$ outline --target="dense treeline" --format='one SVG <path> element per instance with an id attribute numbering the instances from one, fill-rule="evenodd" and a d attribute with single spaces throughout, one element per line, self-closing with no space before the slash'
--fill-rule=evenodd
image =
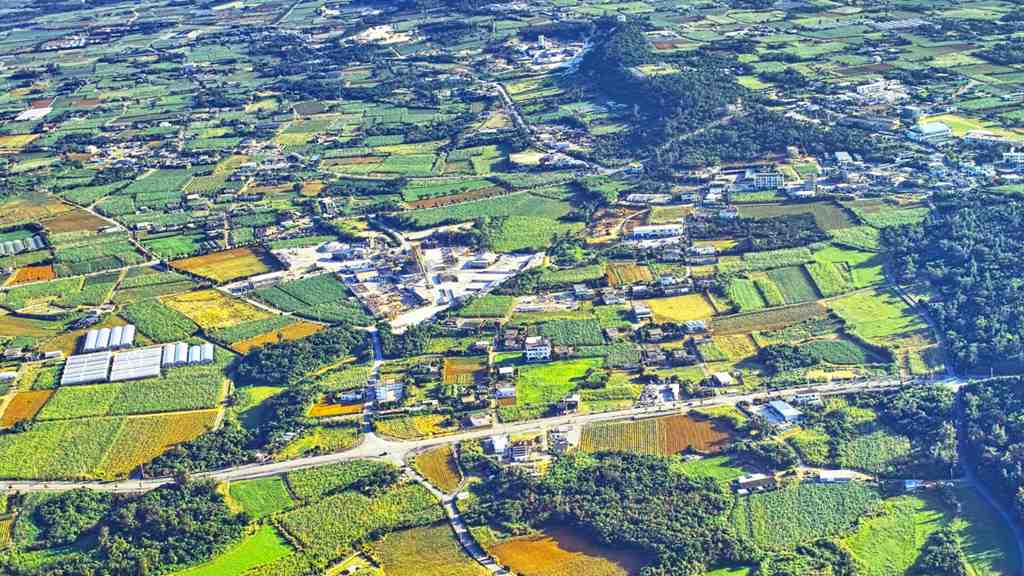
<path id="1" fill-rule="evenodd" d="M 960 539 L 954 531 L 948 527 L 937 531 L 929 536 L 921 553 L 914 565 L 908 573 L 912 576 L 967 576 L 966 560 L 961 547 Z"/>
<path id="2" fill-rule="evenodd" d="M 742 98 L 746 91 L 736 83 L 729 71 L 700 61 L 688 62 L 677 73 L 648 77 L 635 74 L 630 68 L 655 61 L 653 47 L 639 22 L 620 23 L 611 19 L 605 19 L 596 23 L 600 32 L 594 48 L 583 58 L 580 68 L 583 78 L 618 102 L 634 107 L 635 115 L 655 121 L 636 122 L 632 133 L 617 145 L 639 151 L 661 144 L 673 135 L 695 129 L 724 115 L 726 107 Z"/>
<path id="3" fill-rule="evenodd" d="M 1 567 L 0 572 L 14 576 L 134 576 L 142 574 L 157 575 L 207 560 L 241 537 L 249 519 L 244 513 L 236 515 L 231 512 L 213 483 L 189 482 L 164 486 L 140 496 L 115 496 L 82 489 L 57 496 L 33 510 L 33 523 L 42 528 L 41 542 L 48 546 L 73 543 L 67 554 L 57 555 L 58 560 L 27 566 L 13 561 Z"/>
<path id="4" fill-rule="evenodd" d="M 1024 518 L 1024 377 L 1006 377 L 984 381 L 963 390 L 963 407 L 967 460 L 985 482 L 996 489 L 1007 501 L 1011 501 L 1019 516 Z"/>
<path id="5" fill-rule="evenodd" d="M 671 145 L 658 150 L 655 159 L 658 165 L 665 166 L 676 164 L 688 166 L 701 166 L 721 163 L 742 161 L 773 155 L 784 155 L 788 146 L 795 146 L 808 154 L 821 155 L 838 151 L 847 151 L 871 158 L 878 152 L 869 133 L 853 128 L 838 126 L 828 128 L 786 116 L 777 112 L 754 106 L 726 123 L 709 129 L 696 135 L 672 141 Z"/>
<path id="6" fill-rule="evenodd" d="M 1003 65 L 1011 65 L 1024 63 L 1024 40 L 1018 39 L 1011 39 L 1007 42 L 1003 42 L 995 44 L 991 48 L 977 52 L 978 55 L 993 63 Z"/>
<path id="7" fill-rule="evenodd" d="M 805 246 L 814 243 L 828 240 L 828 234 L 818 226 L 812 214 L 790 214 L 765 218 L 750 218 L 716 219 L 692 223 L 690 227 L 691 237 L 695 239 L 709 239 L 734 238 L 740 242 L 730 252 L 761 251 Z"/>
<path id="8" fill-rule="evenodd" d="M 1024 250 L 1024 202 L 987 194 L 968 196 L 936 196 L 936 208 L 922 224 L 885 229 L 883 239 L 890 249 L 902 280 L 912 282 L 925 277 L 940 296 L 927 304 L 928 311 L 943 335 L 954 363 L 960 368 L 970 370 L 1017 370 L 1024 360 L 1024 340 L 1020 336 L 1024 329 L 1024 265 L 1020 255 Z"/>
<path id="9" fill-rule="evenodd" d="M 278 385 L 285 383 L 293 383 L 318 368 L 332 361 L 341 359 L 349 355 L 360 355 L 366 351 L 366 340 L 365 333 L 351 326 L 343 325 L 333 327 L 299 340 L 272 344 L 255 349 L 242 358 L 237 369 L 238 375 L 246 382 L 255 384 Z"/>
<path id="10" fill-rule="evenodd" d="M 543 480 L 510 468 L 501 470 L 489 480 L 475 487 L 479 503 L 465 516 L 473 524 L 488 523 L 504 531 L 518 534 L 552 521 L 575 526 L 601 542 L 612 546 L 639 549 L 654 556 L 657 560 L 641 572 L 644 576 L 702 574 L 707 566 L 737 560 L 740 555 L 736 542 L 723 522 L 715 522 L 729 509 L 729 499 L 719 484 L 712 479 L 693 479 L 674 472 L 666 460 L 644 455 L 603 453 L 592 456 L 582 454 L 558 459 Z"/>

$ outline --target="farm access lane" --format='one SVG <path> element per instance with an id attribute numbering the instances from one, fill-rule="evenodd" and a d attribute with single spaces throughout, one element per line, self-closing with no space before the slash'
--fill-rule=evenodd
<path id="1" fill-rule="evenodd" d="M 219 481 L 251 479 L 279 475 L 292 471 L 358 459 L 383 459 L 403 466 L 410 454 L 427 448 L 495 435 L 534 432 L 562 425 L 580 425 L 631 418 L 687 413 L 695 409 L 732 405 L 777 396 L 779 392 L 755 392 L 741 395 L 727 395 L 700 401 L 676 402 L 665 408 L 636 408 L 596 414 L 559 416 L 516 423 L 499 424 L 492 427 L 426 439 L 402 441 L 384 439 L 371 432 L 366 435 L 360 445 L 348 451 L 262 464 L 252 464 L 197 474 L 195 478 Z M 0 481 L 0 490 L 29 492 L 38 491 L 65 491 L 82 488 L 121 493 L 149 491 L 174 481 L 172 477 L 153 479 L 109 482 L 95 481 Z M 800 388 L 800 393 L 839 394 L 881 391 L 901 385 L 898 381 L 884 380 L 849 384 L 822 384 Z M 954 388 L 962 386 L 962 382 L 951 379 L 944 382 Z"/>

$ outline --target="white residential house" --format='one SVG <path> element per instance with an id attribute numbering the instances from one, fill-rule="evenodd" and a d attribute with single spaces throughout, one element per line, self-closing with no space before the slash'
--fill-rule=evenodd
<path id="1" fill-rule="evenodd" d="M 543 361 L 550 360 L 552 349 L 550 341 L 544 337 L 536 336 L 526 338 L 525 345 L 525 356 L 528 361 Z"/>

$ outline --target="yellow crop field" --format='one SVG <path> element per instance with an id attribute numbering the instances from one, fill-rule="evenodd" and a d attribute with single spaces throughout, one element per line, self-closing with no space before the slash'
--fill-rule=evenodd
<path id="1" fill-rule="evenodd" d="M 162 302 L 173 309 L 183 314 L 204 329 L 216 329 L 229 327 L 246 321 L 257 320 L 272 317 L 271 313 L 256 307 L 243 300 L 237 299 L 215 289 L 197 291 L 179 294 L 163 298 Z"/>
<path id="2" fill-rule="evenodd" d="M 315 418 L 332 417 L 359 414 L 363 411 L 364 405 L 359 403 L 353 404 L 336 404 L 321 402 L 314 405 L 308 413 L 309 416 Z"/>
<path id="3" fill-rule="evenodd" d="M 548 527 L 539 535 L 516 538 L 488 547 L 488 552 L 495 556 L 501 564 L 510 568 L 513 572 L 522 576 L 627 576 L 638 573 L 644 564 L 643 554 L 599 545 L 569 527 Z"/>
<path id="4" fill-rule="evenodd" d="M 410 439 L 426 437 L 453 432 L 457 430 L 457 425 L 445 425 L 449 418 L 442 415 L 426 415 L 422 416 L 411 416 L 375 421 L 376 430 L 385 435 L 401 439 Z"/>
<path id="5" fill-rule="evenodd" d="M 490 573 L 466 554 L 456 539 L 450 527 L 446 524 L 437 524 L 430 526 L 419 527 L 388 534 L 385 538 L 370 545 L 383 566 L 385 573 L 389 576 L 485 576 Z"/>
<path id="6" fill-rule="evenodd" d="M 0 519 L 0 548 L 5 548 L 11 544 L 12 538 L 13 528 L 15 517 L 14 515 L 6 515 Z"/>
<path id="7" fill-rule="evenodd" d="M 451 493 L 458 489 L 462 480 L 461 474 L 458 468 L 452 448 L 446 444 L 417 455 L 415 459 L 415 468 L 430 482 L 445 493 Z"/>
<path id="8" fill-rule="evenodd" d="M 758 348 L 751 336 L 746 334 L 737 334 L 739 335 L 716 336 L 712 340 L 718 348 L 727 355 L 730 360 L 742 360 L 753 356 L 758 353 Z"/>
<path id="9" fill-rule="evenodd" d="M 265 345 L 285 341 L 297 340 L 321 331 L 323 327 L 322 325 L 310 322 L 301 321 L 289 325 L 282 328 L 231 344 L 230 348 L 240 354 L 244 354 L 253 349 Z"/>
<path id="10" fill-rule="evenodd" d="M 35 390 L 17 392 L 7 406 L 0 421 L 0 428 L 8 428 L 20 422 L 30 420 L 39 412 L 53 394 L 54 390 Z"/>
<path id="11" fill-rule="evenodd" d="M 237 248 L 170 262 L 173 268 L 184 271 L 221 283 L 266 273 L 276 269 L 276 265 L 272 258 L 266 253 L 249 248 Z"/>
<path id="12" fill-rule="evenodd" d="M 0 136 L 0 150 L 15 151 L 20 150 L 32 142 L 40 136 L 39 134 L 18 134 L 16 135 L 6 135 Z"/>
<path id="13" fill-rule="evenodd" d="M 691 320 L 707 320 L 715 315 L 715 310 L 710 301 L 702 294 L 686 294 L 686 295 L 648 300 L 644 301 L 650 308 L 657 322 L 683 322 Z"/>
<path id="14" fill-rule="evenodd" d="M 116 437 L 113 444 L 99 470 L 101 476 L 108 479 L 125 477 L 140 465 L 144 464 L 163 453 L 172 446 L 190 441 L 213 428 L 217 420 L 219 409 L 151 415 L 129 418 Z"/>
<path id="15" fill-rule="evenodd" d="M 72 207 L 54 198 L 50 198 L 42 202 L 36 202 L 18 198 L 3 203 L 0 207 L 0 226 L 8 226 L 16 224 L 32 222 L 36 223 L 48 218 L 71 211 Z"/>

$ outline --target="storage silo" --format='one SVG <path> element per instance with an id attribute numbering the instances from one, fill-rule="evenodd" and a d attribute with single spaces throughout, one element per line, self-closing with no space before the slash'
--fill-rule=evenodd
<path id="1" fill-rule="evenodd" d="M 198 364 L 201 360 L 201 347 L 198 345 L 193 345 L 189 348 L 188 359 L 188 364 L 193 365 Z"/>

